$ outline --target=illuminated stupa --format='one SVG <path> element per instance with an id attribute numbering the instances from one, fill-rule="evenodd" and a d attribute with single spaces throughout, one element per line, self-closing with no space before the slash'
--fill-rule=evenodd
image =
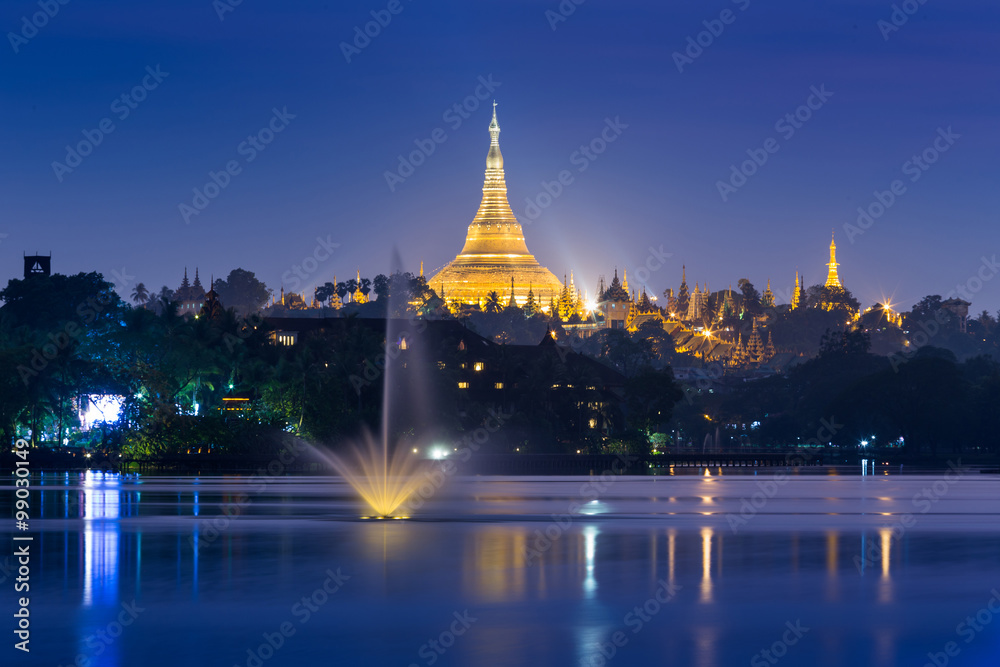
<path id="1" fill-rule="evenodd" d="M 560 295 L 563 285 L 553 273 L 540 265 L 526 247 L 521 224 L 517 220 L 508 203 L 502 156 L 499 145 L 499 129 L 495 102 L 489 131 L 491 138 L 481 204 L 475 217 L 469 226 L 464 247 L 458 256 L 428 281 L 428 285 L 450 301 L 473 304 L 479 303 L 491 290 L 508 297 L 507 290 L 512 289 L 514 298 L 518 304 L 524 306 L 530 289 L 543 304 Z"/>

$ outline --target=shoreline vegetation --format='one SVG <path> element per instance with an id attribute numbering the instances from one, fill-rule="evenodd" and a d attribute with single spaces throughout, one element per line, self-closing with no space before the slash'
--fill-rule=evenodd
<path id="1" fill-rule="evenodd" d="M 602 328 L 580 338 L 558 317 L 517 307 L 452 311 L 421 278 L 405 274 L 375 277 L 373 299 L 347 304 L 323 317 L 295 317 L 287 307 L 276 313 L 263 307 L 269 291 L 249 271 L 237 270 L 211 287 L 242 306 L 226 308 L 213 296 L 210 304 L 181 304 L 166 294 L 153 299 L 136 287 L 133 307 L 120 299 L 115 286 L 96 273 L 13 280 L 0 293 L 0 427 L 0 442 L 28 439 L 35 462 L 52 469 L 95 466 L 233 470 L 257 461 L 269 461 L 296 442 L 348 449 L 364 432 L 386 433 L 391 446 L 418 450 L 421 458 L 438 459 L 431 450 L 475 449 L 477 461 L 494 460 L 494 469 L 523 471 L 527 461 L 539 462 L 539 470 L 593 469 L 579 458 L 629 454 L 656 465 L 657 457 L 822 451 L 824 464 L 859 465 L 863 457 L 910 465 L 958 459 L 1000 466 L 1000 326 L 988 313 L 968 322 L 955 316 L 940 297 L 927 297 L 899 317 L 871 311 L 852 322 L 844 312 L 806 305 L 763 308 L 750 282 L 732 298 L 746 316 L 724 315 L 716 332 L 773 331 L 776 346 L 800 350 L 786 366 L 745 368 L 687 351 L 654 319 L 629 328 Z M 114 416 L 83 421 L 84 408 L 110 398 L 119 400 Z M 240 299 L 235 283 L 251 285 Z"/>

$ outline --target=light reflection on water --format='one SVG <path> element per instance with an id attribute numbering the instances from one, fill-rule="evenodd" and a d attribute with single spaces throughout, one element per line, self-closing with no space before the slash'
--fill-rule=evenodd
<path id="1" fill-rule="evenodd" d="M 801 619 L 811 632 L 789 652 L 788 664 L 916 664 L 955 638 L 955 624 L 984 606 L 1000 579 L 1000 536 L 995 479 L 983 476 L 954 487 L 924 515 L 910 501 L 928 482 L 921 478 L 825 477 L 790 481 L 745 525 L 734 531 L 726 520 L 757 488 L 752 481 L 722 477 L 618 480 L 600 500 L 601 513 L 561 519 L 579 491 L 579 480 L 464 479 L 429 505 L 423 519 L 404 522 L 359 522 L 352 513 L 354 505 L 333 481 L 312 478 L 276 481 L 230 518 L 225 515 L 248 489 L 242 479 L 133 479 L 90 473 L 44 478 L 36 489 L 40 554 L 33 613 L 50 640 L 38 647 L 40 662 L 68 665 L 81 652 L 98 665 L 179 665 L 155 638 L 167 634 L 189 664 L 246 664 L 247 642 L 287 620 L 292 604 L 318 587 L 327 568 L 340 568 L 352 578 L 309 622 L 265 666 L 306 664 L 336 648 L 344 664 L 426 664 L 418 648 L 447 628 L 452 612 L 468 609 L 479 620 L 437 661 L 438 665 L 579 665 L 621 630 L 628 640 L 614 660 L 620 664 L 741 665 L 780 637 L 786 622 Z M 150 611 L 98 656 L 86 639 L 115 619 L 123 603 L 134 599 Z M 629 612 L 649 600 L 661 578 L 682 588 L 634 635 L 627 621 Z M 997 622 L 962 650 L 966 665 L 997 651 Z M 894 533 L 891 527 L 906 510 L 918 517 L 912 529 Z M 716 512 L 704 516 L 707 496 Z M 667 500 L 674 514 L 661 513 Z"/>

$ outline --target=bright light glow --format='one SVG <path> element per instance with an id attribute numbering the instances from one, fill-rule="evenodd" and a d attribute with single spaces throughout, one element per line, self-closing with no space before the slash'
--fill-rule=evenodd
<path id="1" fill-rule="evenodd" d="M 600 531 L 594 526 L 587 526 L 583 529 L 586 576 L 583 585 L 584 591 L 588 598 L 592 597 L 597 588 L 597 584 L 595 576 L 596 544 L 596 538 Z"/>
<path id="2" fill-rule="evenodd" d="M 80 402 L 79 418 L 82 430 L 89 430 L 100 422 L 113 423 L 119 421 L 124 401 L 124 396 L 114 395 L 101 395 L 96 394 L 83 396 Z"/>
<path id="3" fill-rule="evenodd" d="M 440 446 L 435 446 L 430 449 L 430 457 L 434 460 L 441 460 L 447 457 L 449 453 L 446 447 Z"/>
<path id="4" fill-rule="evenodd" d="M 592 312 L 597 310 L 597 305 L 595 301 L 591 298 L 586 301 L 584 306 L 587 312 Z"/>
<path id="5" fill-rule="evenodd" d="M 378 442 L 366 433 L 363 441 L 353 448 L 353 461 L 317 450 L 318 454 L 327 461 L 362 498 L 375 513 L 372 519 L 396 518 L 393 514 L 417 489 L 424 480 L 417 459 L 409 455 L 401 448 L 390 453 L 388 443 Z"/>
<path id="6" fill-rule="evenodd" d="M 860 441 L 860 443 L 862 447 L 865 447 L 869 445 L 869 441 L 866 439 Z"/>

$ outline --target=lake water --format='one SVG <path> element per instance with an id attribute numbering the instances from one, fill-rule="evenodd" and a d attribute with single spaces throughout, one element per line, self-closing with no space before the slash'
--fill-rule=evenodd
<path id="1" fill-rule="evenodd" d="M 483 477 L 451 479 L 406 520 L 360 520 L 363 510 L 340 480 L 322 477 L 279 478 L 263 483 L 243 477 L 127 477 L 98 473 L 46 474 L 32 490 L 31 655 L 13 650 L 10 614 L 15 608 L 10 560 L 3 561 L 5 634 L 2 664 L 136 666 L 470 665 L 479 667 L 535 665 L 672 665 L 714 667 L 741 665 L 1000 665 L 1000 541 L 1000 478 L 975 471 L 911 475 L 816 474 L 800 477 L 765 471 L 743 476 L 711 476 L 506 478 Z M 12 484 L 8 479 L 0 506 L 12 517 Z M 10 531 L 2 535 L 5 557 L 12 552 Z"/>

